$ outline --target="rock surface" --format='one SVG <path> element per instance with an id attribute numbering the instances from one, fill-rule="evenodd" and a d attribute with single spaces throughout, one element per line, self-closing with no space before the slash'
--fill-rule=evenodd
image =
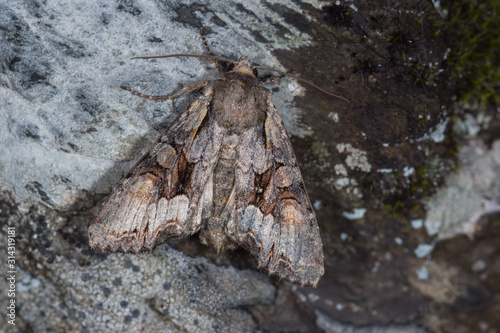
<path id="1" fill-rule="evenodd" d="M 500 305 L 496 283 L 500 277 L 498 214 L 500 141 L 486 142 L 452 127 L 451 91 L 443 83 L 442 71 L 446 45 L 436 31 L 440 17 L 433 6 L 414 0 L 390 4 L 382 1 L 325 3 L 314 1 L 183 1 L 151 2 L 120 0 L 114 2 L 82 1 L 73 2 L 16 0 L 0 3 L 0 205 L 0 249 L 15 243 L 16 326 L 9 325 L 7 316 L 0 317 L 0 332 L 93 331 L 239 332 L 268 331 L 299 332 L 447 332 L 451 326 L 458 332 L 477 331 L 494 332 Z M 161 246 L 153 252 L 139 255 L 98 253 L 88 247 L 87 228 L 103 199 L 191 100 L 181 98 L 173 109 L 171 102 L 157 103 L 138 98 L 119 88 L 124 85 L 148 94 L 168 94 L 188 84 L 215 77 L 208 64 L 198 59 L 130 60 L 135 56 L 205 52 L 198 28 L 205 28 L 207 40 L 215 54 L 234 59 L 245 53 L 259 65 L 294 71 L 325 89 L 348 99 L 349 103 L 285 77 L 279 86 L 271 87 L 273 99 L 290 133 L 311 200 L 316 210 L 324 244 L 326 273 L 316 288 L 303 288 L 280 282 L 258 271 L 252 258 L 242 250 L 217 254 L 200 244 L 196 237 Z M 14 299 L 3 292 L 0 300 L 2 308 Z M 0 279 L 0 289 L 10 290 L 9 279 Z M 1 250 L 0 262 L 7 262 L 10 252 Z M 459 124 L 468 127 L 471 118 Z"/>

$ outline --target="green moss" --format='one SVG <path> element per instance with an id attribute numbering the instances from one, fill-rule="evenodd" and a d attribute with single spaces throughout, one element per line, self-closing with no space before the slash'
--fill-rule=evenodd
<path id="1" fill-rule="evenodd" d="M 460 100 L 464 103 L 471 104 L 479 104 L 483 106 L 500 104 L 500 33 L 500 1 L 461 0 L 457 2 L 453 2 L 448 9 L 449 19 L 446 29 L 450 35 L 451 49 L 447 62 L 451 72 L 451 83 L 457 86 Z"/>
<path id="2" fill-rule="evenodd" d="M 402 214 L 406 207 L 402 200 L 397 200 L 391 205 L 392 204 L 387 204 L 383 206 L 383 210 L 384 210 L 390 213 L 394 216 L 399 217 L 397 216 L 402 216 Z"/>
<path id="3" fill-rule="evenodd" d="M 377 30 L 381 31 L 385 30 L 385 21 L 384 23 L 385 17 L 382 15 L 377 15 L 375 16 L 371 15 L 365 19 L 369 22 L 372 27 L 373 28 Z"/>
<path id="4" fill-rule="evenodd" d="M 402 80 L 412 80 L 410 82 L 416 85 L 424 86 L 433 86 L 441 81 L 441 72 L 440 67 L 429 62 L 429 58 L 426 54 L 428 50 L 433 48 L 433 39 L 429 32 L 435 36 L 439 35 L 439 31 L 442 21 L 438 19 L 433 15 L 428 15 L 424 16 L 411 13 L 407 13 L 404 15 L 399 15 L 398 20 L 401 25 L 386 36 L 387 44 L 387 50 L 389 54 L 389 61 L 396 66 L 404 69 L 404 74 L 400 76 Z M 424 26 L 426 31 L 431 28 L 427 34 L 428 38 L 416 34 L 415 31 L 420 28 L 424 30 Z"/>

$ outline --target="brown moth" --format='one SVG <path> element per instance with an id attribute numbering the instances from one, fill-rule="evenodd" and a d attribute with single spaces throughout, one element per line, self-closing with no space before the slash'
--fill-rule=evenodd
<path id="1" fill-rule="evenodd" d="M 315 286 L 324 272 L 323 250 L 317 221 L 305 188 L 292 146 L 280 116 L 271 100 L 269 90 L 265 88 L 257 76 L 256 70 L 247 56 L 243 56 L 236 62 L 211 55 L 203 57 L 232 62 L 235 66 L 218 80 L 195 83 L 170 96 L 148 96 L 126 89 L 142 97 L 157 100 L 174 99 L 185 93 L 201 91 L 200 95 L 178 118 L 114 190 L 89 228 L 90 246 L 108 251 L 135 252 L 149 251 L 168 240 L 199 233 L 202 243 L 214 246 L 217 251 L 228 248 L 243 247 L 256 257 L 259 266 L 269 273 L 298 284 Z"/>

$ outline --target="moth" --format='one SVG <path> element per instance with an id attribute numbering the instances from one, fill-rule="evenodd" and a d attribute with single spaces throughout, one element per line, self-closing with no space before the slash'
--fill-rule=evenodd
<path id="1" fill-rule="evenodd" d="M 198 232 L 202 243 L 213 246 L 218 251 L 242 246 L 256 258 L 259 266 L 271 274 L 298 284 L 315 286 L 324 272 L 324 257 L 318 224 L 307 193 L 291 143 L 281 118 L 271 100 L 270 94 L 257 75 L 257 69 L 270 69 L 252 65 L 248 56 L 241 56 L 237 62 L 214 56 L 203 39 L 209 55 L 170 55 L 158 57 L 190 56 L 230 62 L 228 69 L 219 79 L 194 83 L 171 95 L 163 96 L 149 96 L 124 88 L 137 95 L 153 100 L 175 99 L 185 93 L 200 92 L 199 96 L 173 123 L 114 190 L 89 228 L 90 247 L 115 252 L 137 252 L 149 251 L 168 240 L 188 236 Z"/>

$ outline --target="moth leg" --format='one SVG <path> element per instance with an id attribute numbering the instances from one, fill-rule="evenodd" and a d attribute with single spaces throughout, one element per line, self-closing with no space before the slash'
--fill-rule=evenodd
<path id="1" fill-rule="evenodd" d="M 213 56 L 214 54 L 211 50 L 206 40 L 202 27 L 200 27 L 200 32 L 203 43 L 209 55 Z M 206 59 L 213 67 L 217 72 L 222 73 L 222 69 L 221 69 L 217 60 L 213 59 Z"/>
<path id="2" fill-rule="evenodd" d="M 175 105 L 175 100 L 179 97 L 184 94 L 188 94 L 196 91 L 206 86 L 211 82 L 207 81 L 200 81 L 202 82 L 197 82 L 189 85 L 172 94 L 168 95 L 162 95 L 156 96 L 148 95 L 135 91 L 130 88 L 125 86 L 121 86 L 122 89 L 126 90 L 135 95 L 145 99 L 154 100 L 165 100 L 172 99 Z"/>
<path id="3" fill-rule="evenodd" d="M 154 96 L 141 93 L 134 90 L 126 86 L 120 86 L 120 88 L 121 88 L 128 91 L 134 95 L 139 96 L 139 97 L 151 100 L 165 100 L 169 99 L 169 95 Z"/>
<path id="4" fill-rule="evenodd" d="M 209 81 L 199 81 L 201 82 L 196 82 L 187 86 L 172 94 L 167 96 L 166 95 L 167 99 L 172 99 L 172 106 L 174 110 L 175 108 L 176 99 L 181 96 L 185 94 L 190 94 L 201 89 L 202 88 L 206 86 L 211 82 Z"/>
<path id="5" fill-rule="evenodd" d="M 274 84 L 279 85 L 281 84 L 281 78 L 285 77 L 282 75 L 280 76 L 269 76 L 265 77 L 262 79 L 262 83 L 266 85 L 270 84 Z"/>
<path id="6" fill-rule="evenodd" d="M 287 75 L 270 75 L 265 77 L 260 81 L 264 84 L 273 84 L 280 85 L 281 83 L 281 79 Z M 293 69 L 286 71 L 287 74 L 295 74 L 295 70 Z"/>

